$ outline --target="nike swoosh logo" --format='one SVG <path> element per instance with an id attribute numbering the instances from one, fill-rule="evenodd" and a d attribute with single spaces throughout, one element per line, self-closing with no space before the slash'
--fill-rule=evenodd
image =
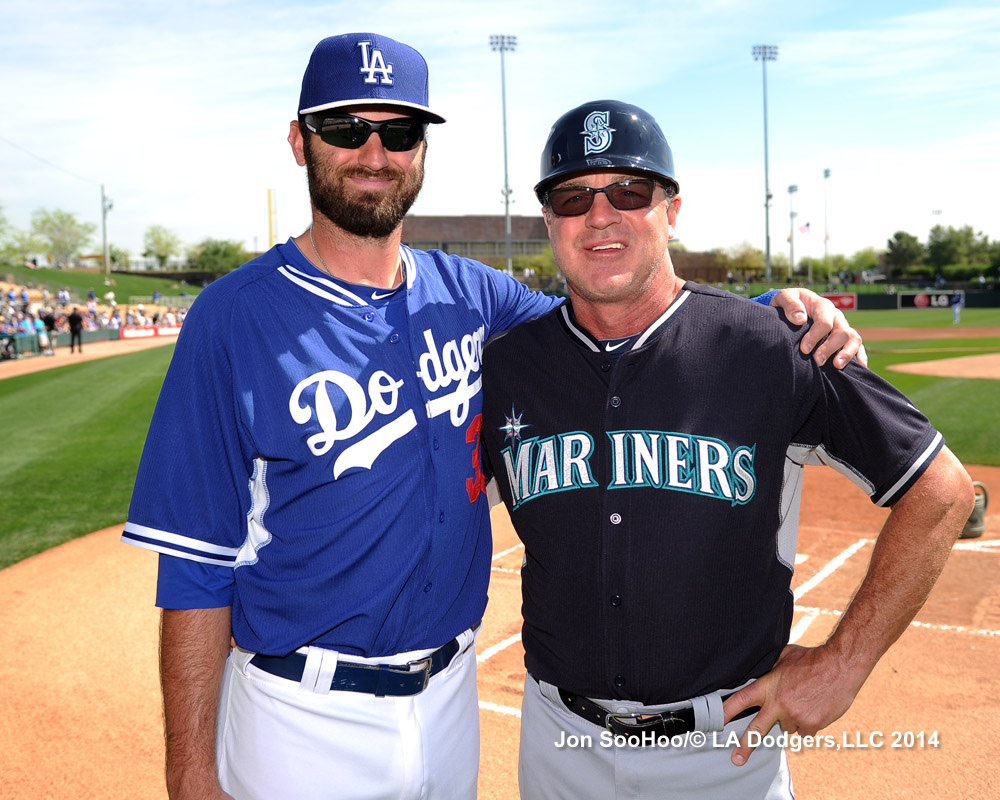
<path id="1" fill-rule="evenodd" d="M 395 290 L 384 293 L 373 292 L 370 299 L 377 300 L 383 299 L 390 296 L 395 293 Z"/>
<path id="2" fill-rule="evenodd" d="M 611 352 L 615 350 L 628 343 L 628 339 L 615 345 L 611 345 L 609 342 L 606 346 L 606 352 Z"/>

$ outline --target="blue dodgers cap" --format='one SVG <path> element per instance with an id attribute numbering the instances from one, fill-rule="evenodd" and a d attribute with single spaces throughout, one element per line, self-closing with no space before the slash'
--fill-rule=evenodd
<path id="1" fill-rule="evenodd" d="M 298 115 L 357 105 L 382 105 L 411 109 L 431 123 L 443 123 L 445 119 L 428 108 L 428 71 L 426 61 L 414 48 L 384 36 L 372 33 L 350 33 L 323 39 L 315 47 L 303 77 Z"/>

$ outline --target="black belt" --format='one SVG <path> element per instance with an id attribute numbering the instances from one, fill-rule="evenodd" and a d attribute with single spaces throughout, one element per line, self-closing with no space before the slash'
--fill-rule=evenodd
<path id="1" fill-rule="evenodd" d="M 372 694 L 379 697 L 388 696 L 409 696 L 418 694 L 425 689 L 430 678 L 447 667 L 459 650 L 459 643 L 456 638 L 424 658 L 400 665 L 371 665 L 349 662 L 338 662 L 330 687 L 330 691 L 348 691 Z M 287 656 L 279 657 L 257 654 L 252 657 L 250 663 L 254 666 L 273 675 L 297 682 L 301 680 L 306 665 L 306 654 L 293 653 Z"/>
<path id="2" fill-rule="evenodd" d="M 651 744 L 661 737 L 671 738 L 695 731 L 695 713 L 692 707 L 677 710 L 654 713 L 639 712 L 635 713 L 615 713 L 586 698 L 558 688 L 559 695 L 566 708 L 582 718 L 603 728 L 614 734 L 629 737 L 639 735 L 641 744 Z M 759 711 L 759 707 L 755 706 L 746 709 L 735 716 L 730 722 L 750 716 Z M 720 698 L 724 701 L 736 693 L 731 693 Z"/>

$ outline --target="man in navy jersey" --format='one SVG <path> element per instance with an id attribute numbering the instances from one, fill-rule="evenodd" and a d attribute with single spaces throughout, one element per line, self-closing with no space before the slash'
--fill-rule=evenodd
<path id="1" fill-rule="evenodd" d="M 791 798 L 791 781 L 782 747 L 755 747 L 757 734 L 814 733 L 844 714 L 879 658 L 904 630 L 927 596 L 973 506 L 970 478 L 930 423 L 891 386 L 860 366 L 837 371 L 795 351 L 801 333 L 772 309 L 675 275 L 667 246 L 682 206 L 672 153 L 657 122 L 639 107 L 604 99 L 572 109 L 554 124 L 543 152 L 538 192 L 556 260 L 569 286 L 570 302 L 491 339 L 484 350 L 482 439 L 487 461 L 525 549 L 522 577 L 526 681 L 522 712 L 519 778 L 523 800 L 592 797 L 734 800 Z M 877 504 L 893 508 L 875 546 L 867 575 L 829 640 L 815 649 L 788 645 L 802 464 L 824 463 L 851 477 Z"/>
<path id="2" fill-rule="evenodd" d="M 306 168 L 313 215 L 311 228 L 206 287 L 187 317 L 150 427 L 123 540 L 161 553 L 156 603 L 163 608 L 160 657 L 171 798 L 469 798 L 475 795 L 479 750 L 474 638 L 486 604 L 492 541 L 479 450 L 482 401 L 480 358 L 486 338 L 554 308 L 560 302 L 533 292 L 496 270 L 457 256 L 413 250 L 401 244 L 401 222 L 422 185 L 426 125 L 445 121 L 428 106 L 426 62 L 414 49 L 376 33 L 330 36 L 317 45 L 309 62 L 288 140 L 297 163 Z M 844 362 L 858 351 L 859 339 L 825 301 L 803 295 L 810 312 L 840 326 L 815 351 L 821 361 L 845 344 Z M 782 302 L 806 319 L 797 295 L 785 295 Z M 810 329 L 814 346 L 831 328 Z"/>

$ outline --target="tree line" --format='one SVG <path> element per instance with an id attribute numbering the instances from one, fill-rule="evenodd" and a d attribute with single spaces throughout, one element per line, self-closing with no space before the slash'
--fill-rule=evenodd
<path id="1" fill-rule="evenodd" d="M 81 222 L 71 213 L 61 210 L 38 209 L 31 217 L 29 230 L 24 231 L 10 225 L 0 206 L 0 263 L 22 265 L 44 253 L 50 258 L 52 266 L 67 267 L 84 252 L 93 248 L 93 237 L 97 229 L 95 223 Z M 186 250 L 187 269 L 220 275 L 235 269 L 250 258 L 240 242 L 208 238 Z M 160 269 L 164 269 L 170 258 L 186 254 L 179 238 L 164 226 L 154 225 L 148 228 L 144 235 L 143 257 L 156 259 Z M 128 250 L 109 244 L 109 257 L 113 267 L 127 271 L 132 256 Z"/>
<path id="2" fill-rule="evenodd" d="M 865 248 L 849 256 L 834 254 L 825 259 L 806 257 L 799 260 L 792 274 L 796 280 L 808 275 L 818 282 L 840 277 L 843 273 L 877 275 L 890 282 L 898 280 L 942 279 L 957 282 L 974 280 L 982 275 L 995 280 L 1000 270 L 1000 240 L 993 240 L 969 226 L 957 228 L 938 225 L 930 230 L 926 244 L 908 232 L 898 231 L 887 242 L 886 249 Z M 73 214 L 60 210 L 39 209 L 32 216 L 29 231 L 21 231 L 9 224 L 0 206 L 0 263 L 23 264 L 39 253 L 49 254 L 55 265 L 67 266 L 86 249 L 91 247 L 97 225 L 78 221 Z M 208 238 L 186 250 L 187 269 L 220 275 L 235 269 L 250 258 L 240 242 Z M 740 281 L 765 274 L 764 252 L 745 242 L 732 248 L 713 250 L 717 266 L 723 266 Z M 162 225 L 151 225 L 145 233 L 142 256 L 155 259 L 163 270 L 169 259 L 184 254 L 184 247 L 177 236 Z M 553 277 L 558 273 L 549 251 L 539 256 L 515 258 L 515 265 L 541 277 Z M 131 256 L 129 252 L 112 244 L 108 249 L 113 267 L 127 270 Z M 772 253 L 772 274 L 788 275 L 788 255 L 782 252 Z M 683 244 L 675 243 L 670 248 L 683 249 Z"/>
<path id="3" fill-rule="evenodd" d="M 995 279 L 1000 271 L 1000 240 L 990 240 L 983 232 L 976 233 L 971 226 L 955 227 L 937 225 L 930 230 L 927 243 L 921 243 L 917 236 L 900 230 L 888 240 L 884 251 L 871 247 L 860 250 L 849 256 L 838 254 L 823 258 L 804 257 L 797 262 L 793 275 L 800 278 L 808 274 L 816 281 L 835 279 L 843 273 L 877 275 L 888 282 L 942 279 L 951 282 L 973 281 L 982 276 Z M 742 276 L 763 275 L 765 268 L 765 254 L 747 242 L 730 249 L 716 251 L 717 263 Z M 789 258 L 785 252 L 771 253 L 772 272 L 782 276 L 787 274 Z"/>

